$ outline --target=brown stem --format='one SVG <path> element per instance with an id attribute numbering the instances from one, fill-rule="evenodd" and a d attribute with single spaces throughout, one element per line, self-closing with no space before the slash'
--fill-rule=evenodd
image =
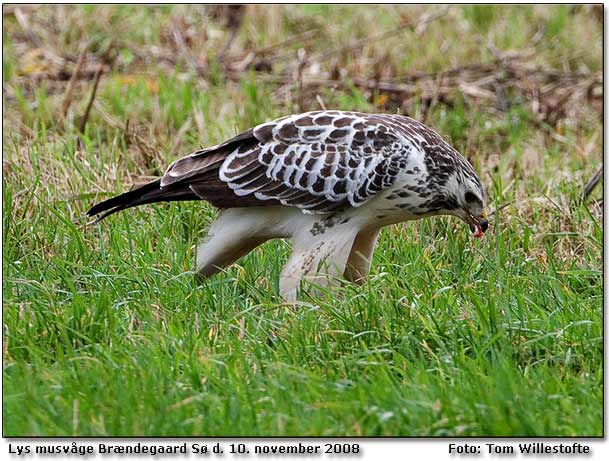
<path id="1" fill-rule="evenodd" d="M 73 71 L 69 82 L 65 92 L 63 101 L 62 106 L 62 114 L 63 118 L 65 118 L 72 101 L 72 96 L 74 87 L 85 59 L 88 49 L 88 43 L 82 49 L 79 56 L 75 67 Z"/>
<path id="2" fill-rule="evenodd" d="M 601 180 L 603 177 L 603 166 L 601 166 L 589 181 L 586 185 L 583 192 L 581 196 L 581 202 L 585 202 L 589 196 Z"/>
<path id="3" fill-rule="evenodd" d="M 80 124 L 80 132 L 84 133 L 85 129 L 89 116 L 96 94 L 98 86 L 101 76 L 103 72 L 103 65 L 100 65 L 96 73 L 95 78 L 94 85 L 87 106 L 86 110 Z"/>

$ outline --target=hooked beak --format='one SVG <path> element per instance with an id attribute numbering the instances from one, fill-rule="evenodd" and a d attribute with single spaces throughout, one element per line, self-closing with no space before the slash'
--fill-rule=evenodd
<path id="1" fill-rule="evenodd" d="M 483 236 L 488 229 L 489 225 L 488 220 L 488 216 L 486 210 L 483 211 L 478 218 L 466 210 L 465 212 L 467 216 L 466 221 L 469 225 L 471 232 L 474 233 L 473 237 L 479 238 Z"/>

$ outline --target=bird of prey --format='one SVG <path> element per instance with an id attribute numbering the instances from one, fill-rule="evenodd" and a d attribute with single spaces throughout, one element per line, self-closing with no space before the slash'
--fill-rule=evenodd
<path id="1" fill-rule="evenodd" d="M 172 163 L 161 178 L 91 207 L 87 215 L 98 215 L 100 220 L 118 211 L 145 204 L 168 201 L 205 200 L 221 210 L 206 237 L 197 250 L 196 269 L 200 276 L 209 277 L 232 263 L 269 239 L 289 237 L 292 241 L 292 253 L 280 276 L 280 296 L 294 302 L 302 279 L 324 286 L 334 284 L 340 276 L 354 282 L 363 282 L 369 273 L 372 255 L 381 227 L 436 215 L 454 215 L 465 221 L 477 238 L 488 229 L 485 192 L 482 183 L 469 162 L 434 131 L 416 120 L 405 116 L 326 110 L 287 116 L 256 126 L 220 144 L 197 151 Z"/>

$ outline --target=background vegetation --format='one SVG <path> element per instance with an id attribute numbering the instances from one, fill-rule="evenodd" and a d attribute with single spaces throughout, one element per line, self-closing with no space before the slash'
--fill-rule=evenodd
<path id="1" fill-rule="evenodd" d="M 602 202 L 600 186 L 582 203 L 581 190 L 602 163 L 602 7 L 574 6 L 343 6 L 335 5 L 218 7 L 208 6 L 69 6 L 4 7 L 3 14 L 3 435 L 183 435 L 600 436 L 602 432 Z M 271 242 L 202 286 L 193 279 L 194 249 L 216 213 L 205 203 L 161 204 L 123 212 L 97 225 L 87 225 L 84 213 L 94 202 L 161 174 L 170 161 L 199 147 L 213 144 L 253 125 L 283 114 L 323 107 L 409 114 L 432 126 L 470 158 L 486 183 L 494 210 L 491 232 L 482 241 L 473 241 L 466 226 L 454 219 L 438 218 L 385 229 L 375 255 L 370 282 L 362 287 L 349 286 L 315 298 L 305 295 L 299 311 L 281 304 L 277 296 L 278 274 L 290 248 L 286 242 Z"/>

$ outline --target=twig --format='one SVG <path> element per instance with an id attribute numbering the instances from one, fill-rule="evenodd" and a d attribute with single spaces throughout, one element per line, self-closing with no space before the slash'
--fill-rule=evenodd
<path id="1" fill-rule="evenodd" d="M 15 14 L 15 10 L 18 9 L 24 10 L 26 9 L 33 10 L 39 7 L 41 5 L 33 4 L 24 4 L 12 5 L 8 4 L 10 5 L 3 5 L 2 8 L 2 12 L 3 16 L 6 15 L 13 15 Z"/>
<path id="2" fill-rule="evenodd" d="M 282 41 L 263 47 L 251 50 L 249 51 L 256 56 L 264 55 L 278 48 L 285 47 L 294 43 L 298 41 L 307 41 L 314 37 L 319 33 L 320 29 L 313 29 L 297 34 L 291 36 Z M 273 56 L 268 59 L 273 62 L 283 59 L 292 58 L 292 53 L 284 54 L 283 55 Z"/>
<path id="3" fill-rule="evenodd" d="M 189 117 L 184 124 L 180 127 L 178 131 L 174 137 L 174 141 L 168 155 L 169 158 L 173 157 L 182 141 L 183 138 L 186 133 L 191 127 L 192 123 Z"/>
<path id="4" fill-rule="evenodd" d="M 322 110 L 327 110 L 326 106 L 322 98 L 319 94 L 316 94 L 316 99 L 320 106 Z"/>
<path id="5" fill-rule="evenodd" d="M 498 213 L 502 210 L 511 205 L 511 202 L 507 202 L 499 206 L 490 212 L 489 211 L 488 217 L 491 217 Z"/>
<path id="6" fill-rule="evenodd" d="M 22 12 L 21 8 L 15 8 L 13 12 L 16 19 L 19 25 L 26 36 L 31 43 L 38 48 L 40 48 L 41 44 L 40 40 L 32 30 L 29 23 L 27 16 Z"/>
<path id="7" fill-rule="evenodd" d="M 223 63 L 226 55 L 236 38 L 241 27 L 244 13 L 245 13 L 245 5 L 233 4 L 224 6 L 226 13 L 226 25 L 230 30 L 230 34 L 228 39 L 224 45 L 217 58 L 218 63 Z"/>
<path id="8" fill-rule="evenodd" d="M 174 41 L 179 49 L 180 53 L 184 58 L 195 74 L 200 75 L 202 71 L 201 67 L 197 63 L 195 59 L 190 52 L 184 40 L 180 31 L 175 27 L 172 30 L 172 34 Z"/>
<path id="9" fill-rule="evenodd" d="M 305 112 L 304 105 L 305 105 L 304 100 L 304 90 L 303 75 L 303 71 L 307 63 L 306 52 L 304 48 L 300 48 L 297 53 L 298 57 L 297 80 L 298 84 L 299 102 L 299 109 L 301 112 Z"/>
<path id="10" fill-rule="evenodd" d="M 419 87 L 417 85 L 397 84 L 381 81 L 353 78 L 346 80 L 334 80 L 318 78 L 308 78 L 303 80 L 304 86 L 321 86 L 328 87 L 349 88 L 352 86 L 370 90 L 378 90 L 393 93 L 416 93 Z M 294 85 L 294 79 L 287 77 L 278 77 L 272 76 L 267 78 L 268 81 L 291 85 Z"/>
<path id="11" fill-rule="evenodd" d="M 393 36 L 401 34 L 407 30 L 420 28 L 423 25 L 438 19 L 447 14 L 448 8 L 447 8 L 437 13 L 428 15 L 427 17 L 422 18 L 418 18 L 419 22 L 413 21 L 408 21 L 399 25 L 398 27 L 377 35 L 357 40 L 345 46 L 310 57 L 307 62 L 315 61 L 316 62 L 322 61 L 332 56 L 346 52 L 353 51 L 368 45 L 373 42 L 384 40 Z"/>
<path id="12" fill-rule="evenodd" d="M 558 211 L 564 214 L 568 211 L 568 210 L 563 207 L 559 204 L 553 199 L 544 192 L 542 192 L 542 194 Z"/>
<path id="13" fill-rule="evenodd" d="M 88 49 L 88 44 L 85 44 L 82 49 L 78 58 L 78 60 L 74 69 L 64 95 L 62 106 L 62 114 L 63 118 L 65 118 L 72 101 L 72 96 L 74 87 L 85 59 Z"/>
<path id="14" fill-rule="evenodd" d="M 93 105 L 101 117 L 107 124 L 116 129 L 123 129 L 128 136 L 129 134 L 129 127 L 130 123 L 129 118 L 126 124 L 120 119 L 111 115 L 107 112 L 103 106 L 99 101 L 95 101 Z"/>
<path id="15" fill-rule="evenodd" d="M 239 29 L 238 27 L 234 27 L 230 32 L 229 38 L 228 39 L 224 45 L 222 49 L 218 55 L 217 59 L 220 63 L 224 62 L 226 53 L 227 53 L 230 48 L 238 35 Z"/>
<path id="16" fill-rule="evenodd" d="M 603 177 L 603 166 L 601 166 L 593 176 L 587 183 L 581 196 L 581 202 L 585 202 L 589 196 L 601 180 Z"/>
<path id="17" fill-rule="evenodd" d="M 263 56 L 278 48 L 287 46 L 299 40 L 305 42 L 316 36 L 320 29 L 313 29 L 302 33 L 291 36 L 284 40 L 267 46 L 248 50 L 245 53 L 237 54 L 227 57 L 233 61 L 230 66 L 230 70 L 242 72 L 258 58 Z M 293 59 L 293 51 L 285 52 L 264 58 L 261 63 L 270 66 L 274 63 L 289 59 Z"/>
<path id="18" fill-rule="evenodd" d="M 98 86 L 101 76 L 103 72 L 103 65 L 100 65 L 97 71 L 95 78 L 94 84 L 90 98 L 88 102 L 86 110 L 80 124 L 80 133 L 84 133 L 85 129 L 93 103 L 94 102 Z"/>

